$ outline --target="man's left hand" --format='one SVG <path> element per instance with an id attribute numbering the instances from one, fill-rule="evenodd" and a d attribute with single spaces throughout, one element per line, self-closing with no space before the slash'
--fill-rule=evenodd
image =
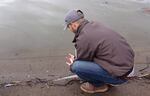
<path id="1" fill-rule="evenodd" d="M 67 57 L 66 55 L 66 65 L 67 63 L 70 67 L 73 63 L 74 59 L 74 55 L 73 55 L 69 53 Z"/>

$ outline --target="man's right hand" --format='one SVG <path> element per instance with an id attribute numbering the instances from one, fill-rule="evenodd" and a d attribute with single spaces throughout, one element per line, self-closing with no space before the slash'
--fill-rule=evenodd
<path id="1" fill-rule="evenodd" d="M 72 65 L 75 57 L 73 57 L 75 56 L 69 53 L 67 57 L 66 55 L 66 64 L 70 66 Z"/>

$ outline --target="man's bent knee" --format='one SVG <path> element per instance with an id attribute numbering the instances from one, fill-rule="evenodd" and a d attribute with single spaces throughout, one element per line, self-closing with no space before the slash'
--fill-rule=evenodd
<path id="1" fill-rule="evenodd" d="M 76 61 L 72 64 L 71 69 L 71 71 L 74 73 L 79 69 L 80 65 L 80 61 Z"/>

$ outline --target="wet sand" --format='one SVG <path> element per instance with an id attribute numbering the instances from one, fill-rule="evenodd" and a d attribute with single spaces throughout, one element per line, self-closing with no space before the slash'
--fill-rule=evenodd
<path id="1" fill-rule="evenodd" d="M 1 0 L 0 3 L 0 84 L 8 83 L 14 81 L 26 81 L 38 78 L 49 80 L 70 74 L 68 68 L 68 67 L 65 63 L 65 56 L 69 53 L 74 53 L 74 48 L 71 42 L 74 35 L 71 33 L 63 31 L 63 21 L 65 14 L 69 9 L 76 8 L 83 10 L 86 14 L 86 18 L 90 20 L 99 21 L 124 36 L 134 49 L 136 54 L 135 63 L 138 67 L 136 70 L 136 75 L 139 70 L 146 66 L 145 64 L 150 64 L 150 18 L 150 14 L 149 10 L 150 8 L 150 4 L 148 0 L 96 0 L 44 0 Z M 93 94 L 94 95 L 85 94 L 79 90 L 79 83 L 74 83 L 67 86 L 48 86 L 44 84 L 39 83 L 32 86 L 25 85 L 23 86 L 15 86 L 3 88 L 2 86 L 0 89 L 0 96 L 58 96 L 62 95 L 69 96 L 96 96 L 100 94 Z M 149 91 L 149 80 L 134 80 L 136 81 L 131 81 L 127 84 L 114 88 L 105 94 L 101 94 L 103 96 L 149 96 L 150 92 Z M 145 71 L 145 69 L 143 73 L 150 73 L 150 71 Z"/>
<path id="2" fill-rule="evenodd" d="M 101 22 L 102 23 L 111 28 L 119 33 L 124 36 L 134 49 L 136 53 L 136 58 L 135 63 L 137 64 L 143 63 L 147 63 L 146 58 L 150 58 L 150 31 L 149 33 L 150 27 L 149 28 L 150 22 L 150 12 L 149 14 L 150 3 L 146 0 L 132 0 L 89 0 L 88 2 L 85 0 L 71 0 L 73 1 L 67 0 L 2 0 L 0 3 L 0 56 L 0 60 L 7 60 L 11 59 L 30 58 L 40 57 L 53 56 L 65 56 L 68 52 L 74 53 L 74 48 L 71 42 L 73 38 L 74 34 L 70 32 L 66 32 L 63 30 L 64 18 L 65 14 L 69 9 L 76 8 L 83 10 L 87 19 Z"/>
<path id="3" fill-rule="evenodd" d="M 149 83 L 150 85 L 150 81 L 148 80 L 138 80 L 134 79 L 136 80 L 131 80 L 127 83 L 116 87 L 112 87 L 108 92 L 103 93 L 89 94 L 82 92 L 79 88 L 80 86 L 79 82 L 74 82 L 66 86 L 49 86 L 45 84 L 38 84 L 30 86 L 24 86 L 22 85 L 10 87 L 0 88 L 0 96 L 61 96 L 63 94 L 65 96 L 149 96 L 150 92 L 149 93 L 150 88 Z"/>

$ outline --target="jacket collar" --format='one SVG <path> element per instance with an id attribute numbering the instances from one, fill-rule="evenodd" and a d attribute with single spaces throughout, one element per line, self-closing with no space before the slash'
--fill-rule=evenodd
<path id="1" fill-rule="evenodd" d="M 89 21 L 85 19 L 85 20 L 81 22 L 76 32 L 75 31 L 75 36 L 72 42 L 75 43 L 76 41 L 76 39 L 79 35 L 84 26 L 88 23 L 89 23 Z"/>

